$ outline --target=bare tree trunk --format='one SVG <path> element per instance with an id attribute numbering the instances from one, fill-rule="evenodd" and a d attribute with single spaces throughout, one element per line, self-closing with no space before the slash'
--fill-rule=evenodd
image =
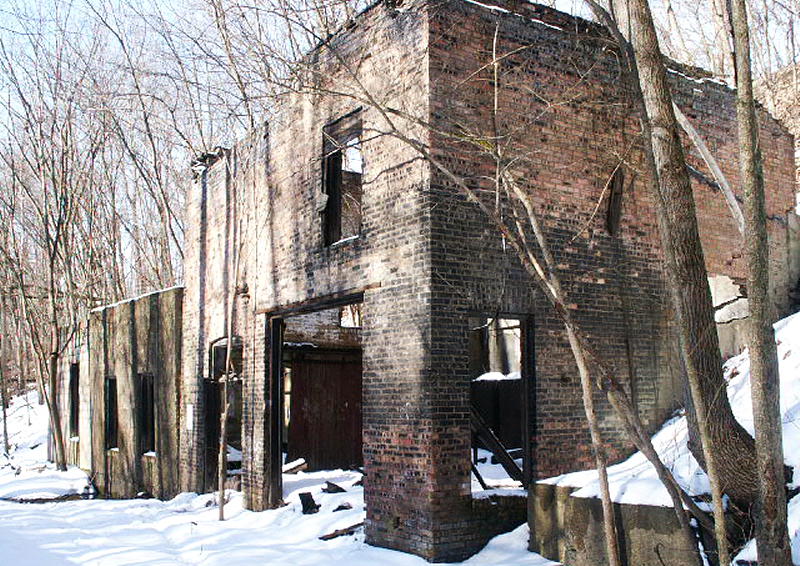
<path id="1" fill-rule="evenodd" d="M 756 537 L 759 562 L 772 566 L 792 566 L 791 547 L 788 535 L 780 402 L 780 385 L 777 356 L 768 291 L 769 285 L 769 252 L 766 219 L 762 162 L 752 88 L 749 33 L 745 0 L 733 0 L 733 28 L 735 51 L 740 175 L 744 193 L 745 217 L 745 253 L 748 271 L 747 286 L 750 314 L 748 320 L 748 343 L 750 355 L 750 374 L 755 430 L 759 488 L 755 519 Z"/>
<path id="2" fill-rule="evenodd" d="M 699 238 L 693 196 L 664 67 L 649 7 L 646 0 L 631 0 L 632 40 L 639 72 L 640 84 L 651 132 L 653 155 L 658 175 L 658 193 L 655 198 L 662 243 L 667 261 L 667 282 L 677 316 L 681 347 L 685 362 L 691 398 L 702 446 L 701 456 L 710 480 L 714 505 L 715 527 L 720 564 L 728 564 L 730 560 L 725 523 L 723 492 L 739 502 L 751 503 L 756 493 L 755 455 L 752 439 L 736 421 L 729 405 L 721 367 L 716 330 L 703 253 Z"/>
<path id="3" fill-rule="evenodd" d="M 219 508 L 218 521 L 224 521 L 225 491 L 225 484 L 227 477 L 227 420 L 229 408 L 228 398 L 230 373 L 229 369 L 231 344 L 230 339 L 227 344 L 226 365 L 226 370 L 223 376 L 222 408 L 220 419 L 220 431 L 218 461 L 218 474 Z"/>
<path id="4" fill-rule="evenodd" d="M 226 350 L 222 403 L 218 461 L 219 520 L 224 521 L 225 489 L 225 482 L 227 478 L 227 421 L 229 410 L 229 383 L 234 377 L 232 361 L 234 322 L 240 267 L 244 242 L 241 236 L 242 230 L 238 223 L 236 202 L 235 197 L 229 203 L 231 210 L 231 218 L 228 236 L 230 240 L 233 257 L 229 259 L 226 267 L 229 271 L 226 311 Z M 225 158 L 226 167 L 230 167 L 229 157 Z"/>
<path id="5" fill-rule="evenodd" d="M 603 525 L 605 537 L 607 558 L 609 566 L 621 566 L 618 539 L 615 526 L 613 505 L 610 494 L 607 468 L 608 460 L 603 439 L 597 419 L 593 394 L 592 380 L 588 367 L 585 353 L 580 346 L 578 338 L 570 326 L 567 326 L 567 335 L 579 371 L 584 409 L 595 454 L 595 461 L 598 474 L 603 512 Z"/>
<path id="6" fill-rule="evenodd" d="M 60 342 L 56 293 L 55 272 L 55 258 L 52 258 L 50 266 L 49 291 L 48 289 L 50 316 L 50 351 L 48 357 L 48 394 L 46 398 L 47 406 L 50 417 L 55 452 L 56 466 L 59 471 L 67 471 L 66 454 L 58 402 L 58 364 L 60 356 Z"/>
<path id="7" fill-rule="evenodd" d="M 6 304 L 4 300 L 0 306 L 0 406 L 2 406 L 3 428 L 3 435 L 4 449 L 6 454 L 10 454 L 10 447 L 8 433 L 8 423 L 7 408 L 8 404 L 7 393 L 7 382 L 5 368 L 5 360 L 4 353 L 7 340 L 6 327 Z"/>
<path id="8" fill-rule="evenodd" d="M 712 0 L 712 17 L 714 32 L 711 57 L 712 68 L 712 72 L 721 77 L 729 76 L 732 63 L 732 58 L 731 49 L 729 41 L 729 27 L 727 15 L 727 0 Z"/>

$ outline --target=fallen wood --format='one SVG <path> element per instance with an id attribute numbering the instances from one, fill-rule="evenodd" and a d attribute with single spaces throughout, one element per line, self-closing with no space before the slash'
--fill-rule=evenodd
<path id="1" fill-rule="evenodd" d="M 0 497 L 0 501 L 24 504 L 41 504 L 57 502 L 75 501 L 82 499 L 79 493 L 71 493 L 52 497 L 28 498 L 20 497 L 22 498 L 12 497 Z"/>
<path id="2" fill-rule="evenodd" d="M 299 496 L 302 506 L 302 514 L 313 514 L 318 512 L 321 504 L 317 504 L 313 498 L 312 494 L 309 492 L 303 492 L 299 494 Z"/>
<path id="3" fill-rule="evenodd" d="M 327 541 L 336 538 L 343 536 L 348 536 L 352 535 L 360 528 L 364 525 L 364 522 L 360 522 L 353 525 L 342 529 L 338 529 L 332 532 L 325 535 L 319 537 L 319 540 Z"/>
<path id="4" fill-rule="evenodd" d="M 522 471 L 494 433 L 487 425 L 473 404 L 471 408 L 470 419 L 472 429 L 488 450 L 495 456 L 511 479 L 519 481 L 523 481 L 523 475 Z"/>
<path id="5" fill-rule="evenodd" d="M 287 474 L 293 474 L 308 469 L 308 464 L 303 458 L 298 459 L 283 465 L 282 469 L 282 473 Z"/>
<path id="6" fill-rule="evenodd" d="M 472 473 L 473 473 L 481 486 L 484 490 L 488 489 L 488 487 L 479 471 L 478 470 L 477 466 L 475 464 L 471 464 Z"/>
<path id="7" fill-rule="evenodd" d="M 321 490 L 326 493 L 343 493 L 347 491 L 338 485 L 330 481 L 326 481 L 326 486 Z"/>

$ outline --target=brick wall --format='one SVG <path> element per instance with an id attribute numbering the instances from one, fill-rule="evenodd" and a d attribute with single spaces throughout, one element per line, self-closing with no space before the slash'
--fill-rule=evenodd
<path id="1" fill-rule="evenodd" d="M 209 343 L 224 332 L 224 305 L 232 286 L 222 276 L 230 268 L 231 246 L 226 247 L 224 235 L 238 225 L 244 254 L 239 285 L 247 283 L 247 301 L 238 298 L 234 332 L 244 337 L 244 471 L 242 483 L 248 507 L 261 510 L 269 505 L 268 414 L 273 405 L 268 397 L 266 326 L 269 316 L 301 303 L 310 309 L 332 295 L 363 293 L 363 374 L 365 491 L 368 541 L 432 556 L 435 542 L 431 536 L 431 463 L 436 455 L 428 417 L 423 407 L 429 334 L 430 254 L 428 165 L 402 141 L 380 134 L 389 127 L 377 109 L 363 105 L 363 94 L 336 57 L 356 66 L 360 83 L 399 111 L 427 117 L 427 25 L 423 10 L 407 10 L 397 13 L 378 6 L 363 15 L 345 37 L 337 37 L 313 55 L 319 88 L 353 92 L 353 97 L 324 95 L 318 92 L 288 96 L 269 128 L 212 159 L 199 169 L 198 181 L 188 198 L 186 241 L 186 298 L 185 305 L 181 464 L 185 489 L 202 489 L 203 401 L 201 391 Z M 359 238 L 326 247 L 317 205 L 322 188 L 322 127 L 361 106 L 364 131 L 362 141 L 365 163 L 362 231 Z M 424 143 L 427 133 L 404 118 L 394 118 L 405 133 Z"/>
<path id="2" fill-rule="evenodd" d="M 210 342 L 225 335 L 229 297 L 236 292 L 233 326 L 244 342 L 244 490 L 247 507 L 260 510 L 275 502 L 270 483 L 268 416 L 277 406 L 269 396 L 267 326 L 270 318 L 324 306 L 329 298 L 363 294 L 363 398 L 366 534 L 369 543 L 410 551 L 435 561 L 461 559 L 481 546 L 500 524 L 512 525 L 521 505 L 496 506 L 494 515 L 470 493 L 469 433 L 468 317 L 501 313 L 534 318 L 535 372 L 526 372 L 530 383 L 532 460 L 538 477 L 590 465 L 591 454 L 575 367 L 560 324 L 496 231 L 412 145 L 430 149 L 432 157 L 477 188 L 489 189 L 496 170 L 483 145 L 470 140 L 492 137 L 491 52 L 496 29 L 501 53 L 520 49 L 501 64 L 498 128 L 515 160 L 514 171 L 541 214 L 577 317 L 598 350 L 628 386 L 648 427 L 657 427 L 677 403 L 681 388 L 661 268 L 662 256 L 640 151 L 637 123 L 610 44 L 593 26 L 524 2 L 503 5 L 525 11 L 525 17 L 456 0 L 416 0 L 394 10 L 378 4 L 306 58 L 310 90 L 286 96 L 270 126 L 199 164 L 196 185 L 187 198 L 181 453 L 183 489 L 203 489 L 204 417 L 202 390 Z M 321 209 L 323 126 L 359 108 L 364 129 L 363 228 L 359 238 L 325 247 Z M 718 154 L 732 183 L 736 185 L 732 95 L 725 87 L 672 74 L 679 101 Z M 787 259 L 779 240 L 791 185 L 791 140 L 778 125 L 764 117 L 763 133 L 775 267 Z M 742 276 L 735 235 L 720 195 L 699 182 L 695 187 L 710 272 Z M 616 237 L 606 232 L 603 186 L 620 163 L 625 175 L 621 225 Z M 630 451 L 606 402 L 598 396 L 600 423 L 616 457 Z M 231 276 L 236 253 L 242 253 L 239 277 Z M 705 170 L 686 142 L 695 167 Z M 782 291 L 778 283 L 775 298 L 778 309 Z M 393 112 L 384 115 L 370 100 Z"/>
<path id="3" fill-rule="evenodd" d="M 594 347 L 629 390 L 647 427 L 658 427 L 682 399 L 682 388 L 662 270 L 663 259 L 641 151 L 637 119 L 611 44 L 599 28 L 546 8 L 519 2 L 485 2 L 503 9 L 495 10 L 456 0 L 431 3 L 430 38 L 431 111 L 435 136 L 432 155 L 475 190 L 490 208 L 495 208 L 495 164 L 488 147 L 496 135 L 517 182 L 530 195 L 551 246 L 575 316 Z M 535 323 L 535 365 L 533 394 L 532 453 L 535 475 L 544 477 L 594 465 L 582 405 L 578 373 L 560 323 L 487 217 L 461 195 L 450 177 L 435 170 L 432 180 L 432 302 L 431 385 L 425 403 L 439 418 L 432 435 L 447 435 L 435 464 L 434 503 L 441 531 L 438 546 L 447 558 L 476 543 L 478 529 L 451 529 L 468 504 L 469 463 L 467 321 L 469 313 L 531 315 Z M 761 112 L 761 137 L 767 186 L 775 313 L 785 312 L 787 297 L 786 212 L 793 202 L 791 138 L 777 122 Z M 723 85 L 674 72 L 670 73 L 677 100 L 719 160 L 732 186 L 738 186 L 734 95 Z M 694 182 L 698 213 L 709 272 L 744 278 L 739 238 L 721 194 L 705 184 Z M 597 393 L 598 416 L 613 459 L 632 450 L 606 400 Z M 613 237 L 606 228 L 607 181 L 619 165 L 625 174 L 620 230 Z M 691 165 L 712 178 L 694 148 L 684 140 Z M 501 59 L 497 92 L 491 62 L 494 48 Z M 491 116 L 496 93 L 500 112 Z"/>

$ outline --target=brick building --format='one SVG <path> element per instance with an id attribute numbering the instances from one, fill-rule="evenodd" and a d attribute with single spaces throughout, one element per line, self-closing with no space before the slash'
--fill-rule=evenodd
<path id="1" fill-rule="evenodd" d="M 513 223 L 510 199 L 494 190 L 496 177 L 510 178 L 538 210 L 576 316 L 592 342 L 630 390 L 645 423 L 655 429 L 679 404 L 682 387 L 662 269 L 662 256 L 641 153 L 638 123 L 612 42 L 599 26 L 544 7 L 510 0 L 415 0 L 375 4 L 308 55 L 297 91 L 285 96 L 273 121 L 233 147 L 201 157 L 195 165 L 196 184 L 187 198 L 180 376 L 173 399 L 180 489 L 202 491 L 214 489 L 220 362 L 230 347 L 236 375 L 232 392 L 234 444 L 241 455 L 240 484 L 249 508 L 264 509 L 280 503 L 282 455 L 313 453 L 320 465 L 364 465 L 367 542 L 418 554 L 432 561 L 460 559 L 477 550 L 488 538 L 525 520 L 525 498 L 472 492 L 471 471 L 473 379 L 486 371 L 517 376 L 523 482 L 593 465 L 577 373 L 561 325 L 520 264 L 508 242 L 455 182 L 466 184 L 490 210 Z M 775 312 L 785 311 L 790 283 L 788 214 L 794 200 L 792 138 L 778 122 L 761 112 Z M 698 71 L 675 68 L 670 73 L 676 99 L 714 152 L 732 186 L 737 186 L 734 93 Z M 704 163 L 687 141 L 708 273 L 742 281 L 744 273 L 736 229 Z M 631 451 L 608 404 L 597 395 L 602 429 L 616 457 Z M 334 455 L 324 450 L 338 442 Z"/>

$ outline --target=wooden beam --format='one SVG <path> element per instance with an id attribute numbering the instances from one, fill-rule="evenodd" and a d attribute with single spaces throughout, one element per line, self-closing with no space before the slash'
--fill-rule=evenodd
<path id="1" fill-rule="evenodd" d="M 350 289 L 326 295 L 307 299 L 286 305 L 257 309 L 255 314 L 265 314 L 271 317 L 286 316 L 302 314 L 355 303 L 362 302 L 365 291 L 381 287 L 381 282 L 366 285 L 362 287 Z"/>
<path id="2" fill-rule="evenodd" d="M 517 481 L 523 482 L 523 472 L 509 454 L 501 442 L 494 433 L 488 426 L 478 412 L 474 405 L 471 405 L 471 412 L 470 419 L 472 428 L 478 437 L 496 458 L 511 478 Z"/>
<path id="3" fill-rule="evenodd" d="M 269 508 L 277 508 L 283 504 L 282 495 L 282 388 L 282 366 L 283 318 L 270 318 L 267 323 L 267 327 L 269 347 L 267 397 L 267 419 L 265 435 L 268 439 L 266 470 L 268 492 L 267 497 L 267 504 Z"/>

